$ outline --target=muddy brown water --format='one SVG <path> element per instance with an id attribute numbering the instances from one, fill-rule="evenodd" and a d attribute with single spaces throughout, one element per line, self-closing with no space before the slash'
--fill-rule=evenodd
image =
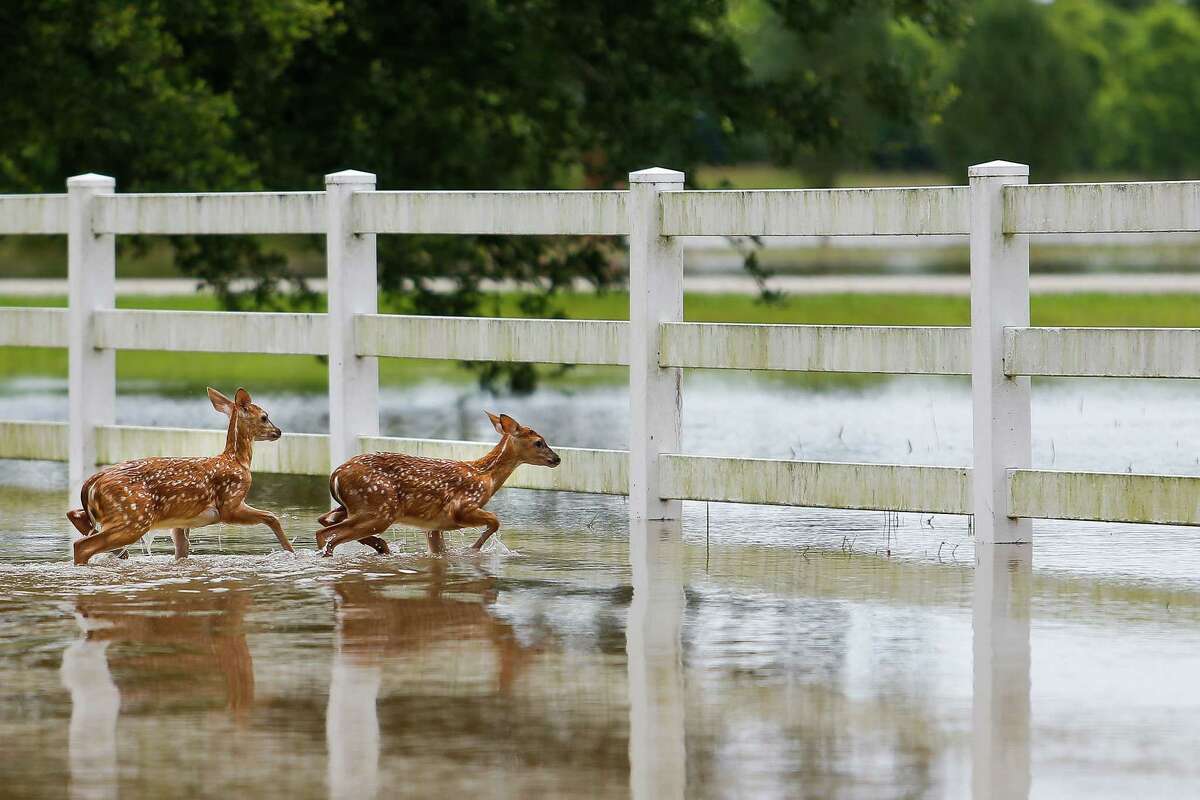
<path id="1" fill-rule="evenodd" d="M 492 502 L 505 525 L 496 549 L 474 556 L 459 535 L 445 559 L 425 556 L 417 533 L 395 530 L 392 558 L 350 547 L 330 560 L 316 557 L 310 532 L 327 503 L 321 479 L 259 475 L 250 500 L 280 513 L 300 552 L 279 553 L 268 530 L 211 527 L 195 533 L 194 557 L 174 563 L 166 537 L 126 561 L 102 559 L 83 569 L 66 564 L 66 480 L 62 464 L 0 461 L 0 773 L 4 797 L 363 797 L 367 796 L 592 797 L 964 797 L 971 784 L 973 545 L 964 518 L 688 504 L 680 532 L 635 530 L 633 561 L 624 499 L 509 490 Z M 1030 797 L 1188 796 L 1200 783 L 1200 543 L 1190 528 L 1035 522 L 1034 571 L 1018 582 L 1017 627 L 1028 626 L 1029 722 L 1007 733 L 1028 756 Z M 969 399 L 963 382 L 902 379 L 848 386 L 808 386 L 736 375 L 690 378 L 685 395 L 685 444 L 689 452 L 955 465 L 969 461 Z M 1188 382 L 1063 381 L 1035 385 L 1035 453 L 1039 466 L 1198 473 L 1195 387 Z M 507 411 L 561 445 L 625 447 L 625 395 L 618 387 L 592 386 L 516 399 L 485 398 L 462 386 L 430 384 L 386 391 L 383 418 L 388 434 L 486 439 L 488 426 L 476 406 Z M 204 401 L 132 390 L 117 404 L 122 423 L 212 425 Z M 0 382 L 0 417 L 57 418 L 66 411 L 59 384 Z M 289 430 L 322 430 L 321 397 L 269 391 L 255 396 Z"/>

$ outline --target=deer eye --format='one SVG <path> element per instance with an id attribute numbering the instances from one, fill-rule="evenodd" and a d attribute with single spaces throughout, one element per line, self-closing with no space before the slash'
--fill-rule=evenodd
<path id="1" fill-rule="evenodd" d="M 264 413 L 261 417 L 261 421 L 265 423 L 266 422 L 268 421 L 268 415 Z"/>
<path id="2" fill-rule="evenodd" d="M 541 448 L 545 448 L 546 446 L 544 440 L 539 440 L 535 443 L 535 447 Z"/>

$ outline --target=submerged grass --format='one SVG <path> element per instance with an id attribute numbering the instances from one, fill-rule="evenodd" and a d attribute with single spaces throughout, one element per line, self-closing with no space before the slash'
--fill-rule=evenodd
<path id="1" fill-rule="evenodd" d="M 764 304 L 752 296 L 693 294 L 685 296 L 685 318 L 691 321 L 798 324 L 903 325 L 969 325 L 969 298 L 953 296 L 862 294 L 790 295 L 778 303 Z M 118 378 L 124 383 L 153 382 L 157 391 L 189 391 L 198 385 L 217 380 L 223 384 L 247 384 L 300 390 L 325 388 L 326 370 L 323 360 L 310 356 L 272 356 L 248 354 L 176 353 L 153 351 L 122 351 L 117 354 Z M 1031 308 L 1032 324 L 1043 326 L 1167 327 L 1200 327 L 1200 295 L 1063 294 L 1033 296 Z M 386 384 L 408 384 L 427 379 L 469 383 L 473 374 L 454 361 L 380 359 L 381 380 Z M 58 348 L 0 348 L 0 376 L 66 376 L 66 352 Z M 628 297 L 625 292 L 567 294 L 560 297 L 559 306 L 571 319 L 625 319 L 628 315 Z M 189 310 L 220 310 L 215 297 L 205 294 L 175 296 L 131 296 L 118 298 L 119 308 Z M 622 368 L 580 367 L 547 379 L 548 386 L 623 382 L 625 372 Z M 510 317 L 520 316 L 518 293 L 497 294 L 484 313 Z M 0 305 L 65 307 L 66 297 L 0 297 Z M 862 377 L 842 376 L 788 376 L 811 381 L 857 382 Z M 403 303 L 382 303 L 384 313 L 406 313 Z M 294 310 L 323 310 L 323 297 L 315 307 Z"/>

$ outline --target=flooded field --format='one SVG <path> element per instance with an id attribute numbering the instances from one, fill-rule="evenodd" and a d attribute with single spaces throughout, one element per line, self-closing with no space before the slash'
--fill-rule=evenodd
<path id="1" fill-rule="evenodd" d="M 630 530 L 623 498 L 505 490 L 490 506 L 505 522 L 498 545 L 476 556 L 457 533 L 445 558 L 427 557 L 416 531 L 392 530 L 393 557 L 349 546 L 329 560 L 316 557 L 311 533 L 327 502 L 323 480 L 259 475 L 250 502 L 279 513 L 299 552 L 281 553 L 266 528 L 196 530 L 192 558 L 175 563 L 166 536 L 126 561 L 101 558 L 85 569 L 67 565 L 66 478 L 62 464 L 0 461 L 0 768 L 6 797 L 363 797 L 367 796 L 961 798 L 971 793 L 973 745 L 991 747 L 1007 759 L 982 779 L 999 792 L 1040 798 L 1162 796 L 1200 785 L 1200 542 L 1193 529 L 1036 521 L 1034 550 L 986 556 L 979 579 L 1008 581 L 1012 602 L 993 610 L 985 644 L 1023 635 L 1028 647 L 973 650 L 997 679 L 984 716 L 973 721 L 972 591 L 977 557 L 965 518 L 686 503 L 683 525 Z M 967 383 L 925 379 L 815 383 L 703 373 L 689 376 L 684 396 L 685 450 L 695 453 L 897 463 L 968 464 L 971 453 Z M 1035 465 L 1192 474 L 1200 473 L 1200 414 L 1189 382 L 1058 381 L 1034 383 Z M 385 434 L 492 440 L 482 408 L 504 411 L 537 428 L 556 446 L 625 447 L 628 399 L 619 384 L 542 391 L 527 398 L 490 398 L 458 384 L 427 383 L 383 392 Z M 220 421 L 201 394 L 169 397 L 125 386 L 118 402 L 119 422 L 216 427 Z M 0 383 L 0 418 L 65 419 L 64 388 L 54 380 Z M 259 389 L 255 398 L 288 431 L 324 430 L 323 396 Z"/>

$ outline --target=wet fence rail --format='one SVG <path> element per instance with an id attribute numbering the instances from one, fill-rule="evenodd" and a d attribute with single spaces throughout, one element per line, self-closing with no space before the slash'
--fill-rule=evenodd
<path id="1" fill-rule="evenodd" d="M 476 457 L 488 444 L 378 436 L 378 357 L 621 365 L 630 368 L 631 450 L 564 449 L 560 470 L 519 470 L 509 485 L 528 488 L 630 495 L 631 514 L 644 519 L 676 519 L 680 500 L 974 514 L 980 542 L 1029 541 L 1028 518 L 1200 524 L 1200 477 L 1032 470 L 1028 396 L 1031 376 L 1200 378 L 1200 330 L 1030 327 L 1028 238 L 1039 234 L 1200 231 L 1200 182 L 1028 185 L 1025 166 L 993 161 L 970 169 L 968 186 L 875 189 L 684 191 L 682 173 L 657 168 L 631 174 L 628 191 L 376 192 L 374 175 L 351 171 L 329 175 L 325 192 L 170 194 L 116 194 L 113 179 L 89 174 L 70 179 L 66 195 L 0 196 L 0 234 L 68 234 L 70 300 L 67 309 L 0 308 L 0 346 L 60 347 L 69 349 L 69 422 L 0 421 L 0 457 L 66 460 L 75 483 L 96 465 L 148 455 L 196 455 L 219 449 L 223 432 L 114 425 L 115 349 L 324 355 L 329 357 L 330 434 L 289 435 L 255 459 L 262 471 L 320 475 L 356 452 L 379 449 L 450 458 Z M 681 370 L 690 368 L 972 375 L 975 461 L 972 468 L 701 457 L 680 453 Z M 690 323 L 683 320 L 681 236 L 937 235 L 968 234 L 971 248 L 971 327 L 896 327 Z M 418 234 L 605 235 L 629 237 L 631 314 L 628 321 L 450 318 L 377 314 L 375 237 Z M 330 308 L 326 314 L 116 310 L 114 236 L 130 234 L 325 234 Z"/>

